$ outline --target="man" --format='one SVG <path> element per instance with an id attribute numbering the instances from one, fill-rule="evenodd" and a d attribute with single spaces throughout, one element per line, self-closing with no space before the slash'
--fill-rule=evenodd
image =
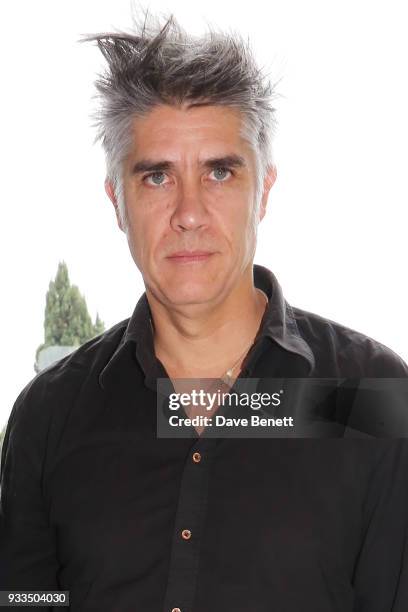
<path id="1" fill-rule="evenodd" d="M 243 42 L 218 33 L 193 40 L 171 19 L 158 31 L 148 24 L 133 34 L 102 34 L 94 37 L 108 62 L 107 73 L 96 82 L 100 94 L 99 131 L 107 156 L 106 190 L 146 288 L 132 315 L 35 377 L 18 396 L 9 419 L 2 455 L 0 586 L 2 590 L 69 590 L 71 610 L 85 611 L 278 612 L 405 612 L 408 605 L 408 452 L 405 440 L 377 439 L 362 432 L 360 438 L 336 439 L 210 437 L 205 427 L 196 427 L 192 437 L 166 438 L 157 436 L 157 380 L 214 379 L 231 386 L 246 379 L 362 378 L 407 378 L 408 367 L 394 352 L 372 339 L 327 319 L 288 305 L 276 278 L 266 267 L 253 265 L 257 225 L 265 214 L 268 195 L 277 175 L 269 147 L 273 127 L 272 88 L 265 82 Z"/>

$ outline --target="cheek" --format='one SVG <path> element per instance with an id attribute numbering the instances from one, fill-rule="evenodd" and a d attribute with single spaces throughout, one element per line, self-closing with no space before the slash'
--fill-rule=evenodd
<path id="1" fill-rule="evenodd" d="M 140 215 L 136 214 L 134 210 L 130 209 L 128 212 L 128 219 L 127 238 L 128 244 L 134 260 L 138 266 L 143 261 L 145 256 L 144 252 L 145 250 L 146 234 L 144 226 L 144 220 Z"/>
<path id="2" fill-rule="evenodd" d="M 232 234 L 239 240 L 247 240 L 251 238 L 254 232 L 254 212 L 251 204 L 247 202 L 242 202 L 240 206 L 237 209 L 231 220 L 231 225 L 230 225 Z"/>
<path id="3" fill-rule="evenodd" d="M 235 251 L 240 251 L 253 241 L 254 231 L 253 213 L 249 201 L 240 199 L 237 196 L 234 201 L 229 204 L 228 207 L 220 205 L 214 212 L 211 225 L 215 234 L 224 241 L 229 243 L 231 249 Z"/>
<path id="4" fill-rule="evenodd" d="M 131 219 L 130 233 L 130 237 L 132 244 L 132 251 L 135 255 L 140 263 L 146 267 L 152 264 L 153 260 L 158 258 L 164 250 L 165 245 L 169 243 L 169 237 L 170 231 L 163 218 L 156 215 L 144 216 L 140 215 Z"/>

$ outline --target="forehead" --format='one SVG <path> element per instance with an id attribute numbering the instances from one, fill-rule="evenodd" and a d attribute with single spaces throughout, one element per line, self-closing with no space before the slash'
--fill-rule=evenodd
<path id="1" fill-rule="evenodd" d="M 219 153 L 225 153 L 227 148 L 230 154 L 234 149 L 250 155 L 251 150 L 248 142 L 242 138 L 240 132 L 242 125 L 242 116 L 239 110 L 231 107 L 217 105 L 208 105 L 188 108 L 165 105 L 158 105 L 145 115 L 134 119 L 132 126 L 132 149 L 140 153 L 153 155 L 159 153 L 167 152 L 175 157 L 182 156 L 184 151 L 191 153 L 197 152 L 201 155 Z"/>

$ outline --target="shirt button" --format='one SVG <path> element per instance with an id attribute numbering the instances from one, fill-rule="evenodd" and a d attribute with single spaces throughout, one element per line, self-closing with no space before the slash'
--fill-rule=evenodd
<path id="1" fill-rule="evenodd" d="M 191 531 L 187 529 L 184 529 L 181 534 L 183 538 L 183 539 L 188 540 L 191 538 Z"/>
<path id="2" fill-rule="evenodd" d="M 195 463 L 199 463 L 201 460 L 201 454 L 198 452 L 194 452 L 192 456 L 193 460 Z"/>

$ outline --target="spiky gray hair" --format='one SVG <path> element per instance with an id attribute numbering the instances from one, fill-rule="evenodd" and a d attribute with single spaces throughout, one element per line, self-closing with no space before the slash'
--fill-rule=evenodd
<path id="1" fill-rule="evenodd" d="M 249 142 L 256 155 L 256 209 L 259 204 L 266 172 L 273 163 L 272 143 L 276 127 L 275 110 L 272 106 L 272 101 L 277 95 L 275 88 L 257 66 L 249 46 L 238 33 L 228 34 L 209 28 L 208 32 L 201 36 L 188 35 L 171 14 L 163 26 L 159 18 L 148 14 L 148 9 L 142 21 L 134 17 L 132 33 L 103 33 L 83 36 L 81 41 L 96 41 L 108 65 L 105 73 L 99 74 L 95 84 L 97 91 L 98 106 L 94 116 L 94 125 L 97 129 L 95 141 L 101 141 L 106 155 L 107 177 L 113 184 L 122 226 L 127 228 L 127 216 L 123 195 L 122 164 L 131 146 L 132 124 L 135 118 L 143 116 L 159 104 L 183 105 L 188 108 L 199 105 L 224 105 L 238 109 L 242 114 L 241 136 Z"/>

